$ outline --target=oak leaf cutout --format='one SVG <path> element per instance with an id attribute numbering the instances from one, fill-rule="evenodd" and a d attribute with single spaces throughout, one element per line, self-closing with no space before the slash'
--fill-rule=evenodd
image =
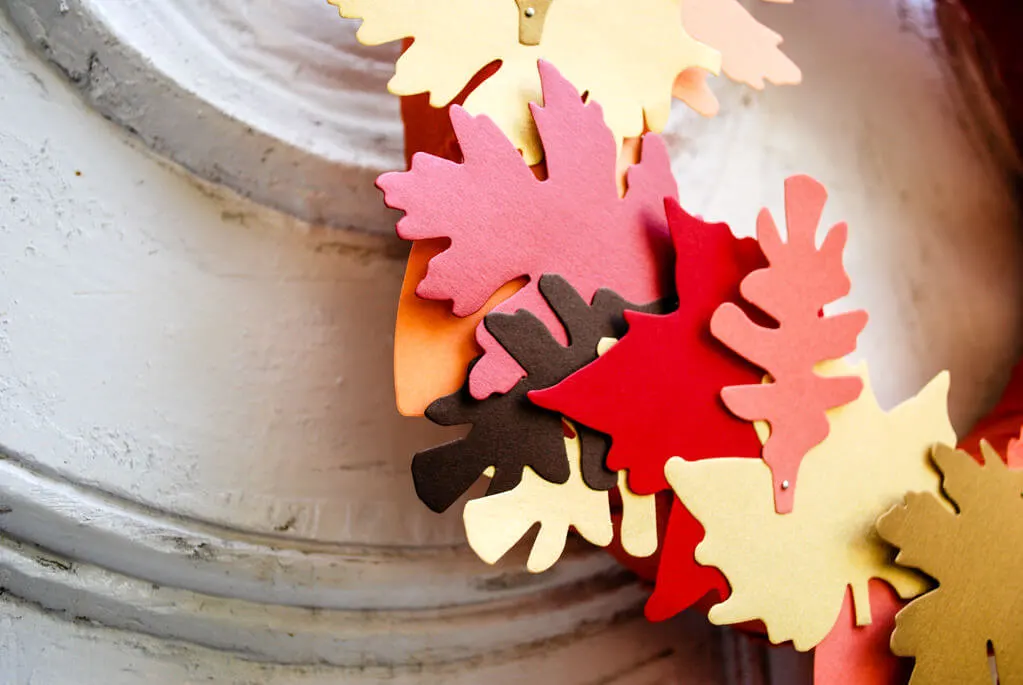
<path id="1" fill-rule="evenodd" d="M 931 456 L 941 474 L 944 497 L 934 492 L 913 492 L 877 520 L 879 535 L 899 549 L 895 562 L 920 571 L 937 580 L 938 586 L 912 601 L 896 615 L 896 626 L 890 640 L 894 654 L 915 658 L 910 685 L 991 685 L 988 645 L 992 646 L 999 684 L 1012 685 L 1023 683 L 1023 591 L 1020 584 L 1020 572 L 1023 567 L 1023 471 L 1011 470 L 988 442 L 980 442 L 982 465 L 965 452 L 939 445 Z"/>
<path id="2" fill-rule="evenodd" d="M 532 311 L 564 343 L 564 331 L 536 288 L 543 273 L 561 274 L 586 299 L 603 286 L 634 302 L 653 302 L 670 293 L 670 248 L 662 202 L 678 193 L 663 140 L 654 135 L 643 136 L 641 160 L 627 170 L 625 196 L 618 194 L 617 151 L 597 103 L 584 103 L 577 91 L 548 64 L 539 65 L 547 105 L 531 107 L 545 145 L 547 178 L 539 181 L 511 144 L 487 117 L 473 117 L 457 106 L 451 108 L 451 119 L 464 159 L 459 163 L 428 155 L 416 154 L 410 171 L 384 174 L 377 180 L 388 205 L 406 212 L 397 225 L 398 236 L 411 240 L 450 238 L 450 246 L 430 260 L 427 273 L 415 290 L 418 296 L 432 300 L 451 300 L 453 314 L 462 317 L 475 313 L 506 283 L 527 276 L 530 282 L 493 308 L 495 312 Z M 468 377 L 472 396 L 479 399 L 509 390 L 524 372 L 481 324 L 475 331 L 483 354 Z"/>
<path id="3" fill-rule="evenodd" d="M 796 85 L 803 79 L 800 68 L 780 50 L 781 35 L 757 21 L 739 0 L 681 0 L 681 10 L 683 25 L 693 38 L 718 50 L 722 57 L 722 71 L 732 80 L 762 91 L 767 81 L 777 85 Z M 719 111 L 719 103 L 706 82 L 707 71 L 690 68 L 678 76 L 673 89 L 674 95 L 700 114 L 711 117 Z"/>
<path id="4" fill-rule="evenodd" d="M 934 443 L 955 444 L 955 435 L 947 415 L 948 373 L 938 374 L 919 394 L 886 413 L 877 405 L 864 364 L 854 368 L 839 360 L 819 365 L 816 371 L 826 377 L 859 376 L 865 387 L 854 402 L 827 411 L 831 429 L 826 439 L 806 453 L 791 514 L 778 514 L 774 509 L 771 471 L 763 460 L 721 458 L 691 462 L 673 457 L 665 467 L 667 477 L 677 496 L 707 530 L 704 539 L 696 548 L 696 562 L 720 568 L 732 589 L 727 600 L 712 607 L 707 615 L 714 624 L 733 624 L 761 620 L 772 643 L 790 640 L 798 651 L 809 650 L 826 637 L 840 614 L 847 587 L 851 590 L 857 626 L 871 623 L 868 583 L 871 578 L 887 581 L 903 599 L 926 590 L 926 579 L 911 570 L 892 564 L 889 547 L 877 535 L 873 522 L 908 491 L 937 492 L 940 481 L 927 456 Z"/>
<path id="5" fill-rule="evenodd" d="M 509 491 L 472 500 L 465 505 L 463 520 L 469 545 L 481 559 L 490 564 L 497 563 L 533 526 L 540 524 L 527 561 L 527 571 L 538 573 L 548 569 L 559 559 L 564 549 L 570 529 L 575 529 L 585 540 L 597 546 L 605 547 L 612 543 L 614 535 L 608 492 L 590 489 L 583 480 L 580 463 L 580 443 L 577 437 L 566 435 L 564 441 L 570 475 L 564 484 L 551 483 L 526 466 L 520 485 Z M 624 478 L 620 476 L 622 506 L 621 543 L 626 552 L 634 557 L 645 557 L 653 554 L 657 547 L 656 509 L 654 496 L 639 497 L 629 491 Z"/>
<path id="6" fill-rule="evenodd" d="M 863 388 L 858 377 L 822 377 L 813 370 L 819 362 L 839 359 L 855 350 L 857 337 L 868 320 L 863 310 L 825 316 L 822 307 L 848 294 L 851 283 L 841 261 L 848 229 L 843 222 L 829 229 L 819 249 L 816 245 L 816 232 L 827 196 L 824 186 L 807 176 L 792 176 L 785 181 L 787 241 L 783 241 L 768 209 L 762 210 L 757 221 L 757 239 L 770 265 L 749 274 L 739 287 L 744 298 L 777 321 L 776 327 L 761 325 L 734 303 L 724 303 L 714 313 L 710 325 L 713 335 L 738 353 L 762 367 L 769 376 L 768 382 L 723 388 L 721 395 L 726 406 L 742 419 L 768 421 L 772 433 L 763 448 L 763 458 L 771 469 L 777 512 L 791 511 L 800 459 L 829 434 L 825 411 L 853 401 Z"/>
<path id="7" fill-rule="evenodd" d="M 662 130 L 669 119 L 673 81 L 685 69 L 696 67 L 718 74 L 721 54 L 691 38 L 682 27 L 678 0 L 631 0 L 627 7 L 614 0 L 552 0 L 543 17 L 539 45 L 524 45 L 520 40 L 520 16 L 524 23 L 528 18 L 513 0 L 448 0 L 442 4 L 412 0 L 330 0 L 343 17 L 363 19 L 356 38 L 365 45 L 376 45 L 412 37 L 413 43 L 399 58 L 387 88 L 397 96 L 429 92 L 431 106 L 442 107 L 452 101 L 481 69 L 499 61 L 498 69 L 467 95 L 463 106 L 473 115 L 486 114 L 522 153 L 528 166 L 537 163 L 544 154 L 527 105 L 547 98 L 536 75 L 538 59 L 556 64 L 565 77 L 596 100 L 605 103 L 604 116 L 618 146 L 624 138 Z"/>
<path id="8" fill-rule="evenodd" d="M 483 321 L 493 335 L 528 372 L 508 393 L 493 395 L 484 400 L 473 399 L 465 389 L 437 400 L 426 409 L 426 417 L 442 426 L 472 424 L 466 437 L 416 453 L 411 466 L 417 495 L 433 511 L 444 512 L 488 469 L 493 469 L 488 495 L 511 490 L 518 485 L 527 466 L 541 479 L 558 485 L 566 482 L 571 475 L 563 444 L 561 415 L 536 406 L 526 398 L 529 391 L 550 386 L 597 358 L 597 345 L 602 338 L 619 336 L 625 332 L 624 310 L 662 311 L 666 306 L 659 302 L 634 306 L 610 290 L 597 290 L 589 304 L 559 275 L 543 275 L 538 290 L 569 332 L 569 342 L 563 346 L 532 313 L 523 309 L 512 315 L 490 313 Z M 606 467 L 607 442 L 603 436 L 580 426 L 581 475 L 588 487 L 604 491 L 617 485 L 618 476 Z"/>

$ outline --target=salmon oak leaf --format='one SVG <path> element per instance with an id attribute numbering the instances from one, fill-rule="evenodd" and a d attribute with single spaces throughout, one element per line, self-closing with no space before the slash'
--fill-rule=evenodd
<path id="1" fill-rule="evenodd" d="M 757 21 L 739 0 L 681 0 L 682 23 L 693 38 L 718 50 L 722 57 L 722 71 L 731 79 L 759 90 L 765 88 L 765 80 L 777 85 L 797 84 L 803 79 L 799 67 L 779 49 L 782 36 Z M 691 68 L 677 78 L 673 90 L 674 95 L 699 113 L 709 116 L 715 115 L 719 108 L 717 100 L 706 83 L 707 71 Z"/>
<path id="2" fill-rule="evenodd" d="M 937 587 L 915 599 L 897 614 L 890 645 L 894 654 L 915 658 L 910 685 L 935 685 L 939 684 L 988 685 L 992 682 L 988 654 L 991 645 L 999 684 L 1012 685 L 1023 683 L 1023 632 L 1019 616 L 1023 615 L 1023 587 L 1020 583 L 1020 572 L 1023 567 L 1023 471 L 1011 470 L 988 442 L 980 442 L 981 464 L 964 451 L 938 446 L 931 456 L 942 476 L 942 492 L 913 492 L 876 521 L 880 536 L 898 548 L 896 563 L 921 571 L 937 581 Z"/>
<path id="3" fill-rule="evenodd" d="M 956 437 L 947 414 L 948 373 L 942 372 L 914 397 L 886 413 L 877 405 L 864 364 L 853 368 L 843 361 L 821 363 L 816 369 L 824 378 L 858 376 L 865 386 L 856 401 L 828 410 L 829 435 L 806 454 L 801 467 L 801 486 L 796 492 L 792 513 L 778 514 L 774 508 L 771 470 L 763 460 L 725 458 L 694 461 L 672 458 L 665 467 L 666 476 L 677 496 L 707 531 L 696 550 L 696 562 L 720 568 L 732 590 L 727 600 L 712 607 L 707 616 L 717 625 L 762 620 L 771 643 L 791 640 L 797 650 L 806 651 L 827 637 L 841 612 L 846 589 L 850 587 L 857 626 L 871 623 L 868 583 L 872 578 L 887 581 L 901 598 L 913 597 L 927 588 L 926 578 L 892 561 L 889 547 L 877 534 L 873 523 L 908 491 L 937 493 L 940 480 L 928 457 L 932 444 L 955 444 Z"/>
<path id="4" fill-rule="evenodd" d="M 494 312 L 532 311 L 562 343 L 567 339 L 562 328 L 536 288 L 541 274 L 559 273 L 587 300 L 603 286 L 634 302 L 652 302 L 670 293 L 670 248 L 663 208 L 664 197 L 676 197 L 677 190 L 664 144 L 658 136 L 644 136 L 640 161 L 627 169 L 625 196 L 618 194 L 617 150 L 596 102 L 584 103 L 578 92 L 550 65 L 541 63 L 540 70 L 546 105 L 532 110 L 546 150 L 547 179 L 540 181 L 499 129 L 486 117 L 473 117 L 457 106 L 451 109 L 452 122 L 464 158 L 461 163 L 417 153 L 408 172 L 383 174 L 377 181 L 389 206 L 406 212 L 397 225 L 398 235 L 409 240 L 448 238 L 451 246 L 432 258 L 415 294 L 430 300 L 450 300 L 454 315 L 461 317 L 473 314 L 506 283 L 524 277 L 530 281 L 495 307 Z M 478 399 L 508 391 L 525 372 L 481 325 L 475 330 L 483 353 L 469 377 L 471 395 Z"/>
<path id="5" fill-rule="evenodd" d="M 580 463 L 580 442 L 569 429 L 564 439 L 565 453 L 570 472 L 569 478 L 562 484 L 552 483 L 540 477 L 527 465 L 518 486 L 509 491 L 472 500 L 467 503 L 463 512 L 463 520 L 469 545 L 483 561 L 493 564 L 506 554 L 533 526 L 540 524 L 527 561 L 527 570 L 537 573 L 548 569 L 561 557 L 570 529 L 575 529 L 585 540 L 597 546 L 606 547 L 613 541 L 614 535 L 608 492 L 593 490 L 583 481 Z M 654 496 L 639 497 L 630 492 L 622 478 L 622 501 L 621 544 L 630 555 L 639 557 L 651 555 L 657 549 L 656 509 Z"/>
<path id="6" fill-rule="evenodd" d="M 711 333 L 725 344 L 766 371 L 769 381 L 724 388 L 720 396 L 730 410 L 748 421 L 765 420 L 770 426 L 772 434 L 763 448 L 763 458 L 771 469 L 777 512 L 791 512 L 801 458 L 829 434 L 825 411 L 856 399 L 863 386 L 856 377 L 822 377 L 813 370 L 819 362 L 839 359 L 855 350 L 857 337 L 867 323 L 867 313 L 861 310 L 825 317 L 822 307 L 848 294 L 851 284 L 841 261 L 848 231 L 844 222 L 831 228 L 818 249 L 815 238 L 827 195 L 823 186 L 807 176 L 793 176 L 785 181 L 787 241 L 783 241 L 768 209 L 761 212 L 757 222 L 757 239 L 770 265 L 749 274 L 739 287 L 744 298 L 778 322 L 774 327 L 758 324 L 733 302 L 723 303 L 711 318 Z"/>
<path id="7" fill-rule="evenodd" d="M 528 13 L 512 0 L 448 0 L 442 4 L 410 0 L 330 0 L 343 17 L 363 19 L 356 38 L 365 45 L 376 45 L 412 37 L 413 43 L 399 58 L 387 88 L 397 96 L 429 92 L 431 106 L 441 107 L 453 100 L 479 71 L 497 61 L 498 68 L 468 95 L 463 106 L 473 115 L 486 114 L 522 153 L 528 166 L 537 163 L 544 153 L 527 105 L 547 97 L 536 75 L 537 60 L 552 62 L 571 81 L 606 106 L 604 114 L 615 141 L 663 129 L 669 117 L 673 82 L 678 74 L 689 67 L 719 73 L 720 53 L 690 38 L 680 20 L 679 0 L 630 0 L 627 6 L 613 0 L 552 0 L 545 12 Z M 537 44 L 523 44 L 521 29 L 530 31 Z"/>
<path id="8" fill-rule="evenodd" d="M 537 476 L 554 484 L 564 484 L 569 477 L 569 465 L 565 458 L 561 416 L 530 403 L 527 392 L 554 384 L 597 358 L 597 345 L 602 338 L 619 336 L 625 332 L 624 310 L 661 311 L 664 304 L 632 305 L 610 290 L 597 290 L 589 304 L 559 275 L 543 275 L 538 289 L 569 333 L 569 342 L 562 346 L 532 312 L 521 310 L 514 314 L 489 314 L 484 320 L 490 332 L 528 372 L 509 392 L 477 401 L 465 390 L 438 399 L 427 408 L 426 417 L 441 425 L 473 425 L 466 437 L 416 453 L 411 466 L 417 496 L 437 513 L 446 510 L 490 467 L 494 468 L 488 494 L 497 494 L 518 486 L 525 467 L 530 467 Z M 586 485 L 596 490 L 608 490 L 616 485 L 619 477 L 606 467 L 607 442 L 604 436 L 580 426 L 581 474 Z"/>

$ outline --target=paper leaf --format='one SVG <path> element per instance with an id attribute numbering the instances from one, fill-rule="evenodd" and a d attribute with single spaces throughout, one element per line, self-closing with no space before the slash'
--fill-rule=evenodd
<path id="1" fill-rule="evenodd" d="M 761 372 L 709 335 L 710 315 L 721 302 L 739 300 L 738 283 L 748 273 L 765 262 L 754 240 L 735 238 L 726 224 L 710 224 L 690 216 L 673 201 L 665 203 L 676 256 L 675 273 L 680 307 L 666 316 L 626 313 L 630 331 L 600 359 L 550 389 L 529 394 L 537 405 L 562 413 L 573 420 L 613 437 L 607 465 L 614 470 L 628 469 L 630 488 L 644 495 L 667 489 L 663 466 L 672 455 L 693 459 L 721 456 L 760 456 L 760 443 L 750 423 L 738 419 L 722 405 L 719 395 L 725 385 L 760 382 Z"/>
<path id="2" fill-rule="evenodd" d="M 717 568 L 699 564 L 694 557 L 694 551 L 704 536 L 704 528 L 676 497 L 672 504 L 666 531 L 663 539 L 660 562 L 657 568 L 654 590 L 645 606 L 645 617 L 652 622 L 666 620 L 689 608 L 710 593 L 715 593 L 718 601 L 727 597 L 729 593 L 729 587 L 725 578 Z"/>
<path id="3" fill-rule="evenodd" d="M 1020 435 L 1023 424 L 1023 359 L 1020 359 L 1012 370 L 1007 384 L 997 404 L 981 418 L 960 442 L 958 448 L 967 452 L 976 458 L 980 459 L 980 443 L 983 439 L 993 446 L 998 453 L 1006 454 L 1010 468 L 1017 468 L 1021 457 L 1017 439 Z"/>
<path id="4" fill-rule="evenodd" d="M 922 571 L 938 581 L 938 587 L 911 602 L 897 616 L 891 646 L 896 655 L 915 657 L 912 685 L 955 683 L 963 685 L 990 685 L 992 678 L 989 668 L 988 645 L 992 645 L 999 682 L 1008 685 L 1023 682 L 1023 633 L 1020 629 L 1020 617 L 1023 613 L 1023 593 L 1019 582 L 1023 559 L 1023 472 L 1010 470 L 989 444 L 981 443 L 982 466 L 965 452 L 941 446 L 933 451 L 933 461 L 942 474 L 942 489 L 947 499 L 934 492 L 913 492 L 876 521 L 879 535 L 900 549 L 896 562 Z"/>
<path id="5" fill-rule="evenodd" d="M 422 299 L 415 295 L 415 288 L 425 275 L 428 261 L 446 248 L 440 240 L 418 241 L 412 246 L 399 300 L 394 345 L 394 372 L 396 405 L 403 416 L 422 416 L 430 403 L 439 397 L 457 392 L 464 383 L 467 369 L 472 361 L 481 351 L 475 340 L 475 329 L 496 305 L 507 299 L 524 285 L 524 278 L 506 284 L 496 291 L 482 308 L 471 316 L 460 318 L 452 315 L 449 302 Z"/>
<path id="6" fill-rule="evenodd" d="M 535 313 L 563 343 L 565 334 L 535 287 L 541 273 L 559 273 L 587 299 L 600 287 L 608 287 L 630 301 L 651 302 L 668 293 L 669 247 L 662 202 L 677 193 L 664 144 L 656 135 L 643 138 L 642 160 L 627 171 L 627 194 L 619 197 L 614 142 L 604 124 L 599 104 L 584 104 L 576 90 L 549 65 L 540 64 L 547 105 L 533 109 L 547 152 L 548 179 L 540 182 L 500 131 L 487 118 L 473 118 L 457 106 L 452 108 L 452 120 L 464 158 L 461 164 L 426 155 L 416 155 L 409 172 L 383 174 L 378 180 L 388 205 L 407 212 L 396 227 L 401 238 L 416 240 L 449 237 L 452 245 L 430 261 L 426 277 L 417 285 L 418 296 L 433 300 L 451 300 L 454 315 L 468 317 L 506 283 L 527 276 L 530 282 L 493 310 L 511 313 L 523 308 Z M 478 399 L 509 390 L 524 372 L 482 327 L 477 327 L 477 339 L 485 353 L 470 375 L 471 394 Z"/>
<path id="7" fill-rule="evenodd" d="M 530 466 L 540 477 L 555 484 L 564 483 L 570 474 L 562 445 L 561 417 L 556 413 L 537 407 L 526 398 L 529 391 L 550 386 L 597 358 L 597 343 L 604 337 L 621 335 L 625 329 L 624 310 L 631 309 L 658 311 L 663 304 L 633 305 L 609 290 L 597 290 L 590 305 L 561 276 L 545 275 L 539 281 L 540 292 L 569 332 L 571 340 L 566 346 L 559 343 L 533 314 L 523 309 L 513 315 L 491 313 L 484 320 L 490 332 L 529 373 L 507 393 L 476 401 L 465 389 L 431 403 L 425 415 L 439 425 L 473 424 L 466 437 L 416 453 L 411 466 L 417 494 L 434 511 L 443 512 L 474 483 L 489 466 L 494 468 L 489 494 L 506 491 L 518 485 L 524 467 Z M 579 428 L 582 451 L 582 476 L 593 489 L 606 490 L 616 485 L 618 476 L 604 466 L 608 446 L 604 437 L 586 428 Z"/>
<path id="8" fill-rule="evenodd" d="M 872 622 L 864 627 L 856 625 L 851 593 L 847 592 L 840 614 L 830 633 L 814 650 L 814 685 L 903 685 L 908 681 L 911 662 L 897 657 L 890 652 L 889 643 L 897 611 L 904 605 L 889 584 L 873 579 L 869 583 L 869 596 Z"/>
<path id="9" fill-rule="evenodd" d="M 685 28 L 694 38 L 718 50 L 722 57 L 722 69 L 729 78 L 759 90 L 764 88 L 766 80 L 777 85 L 798 84 L 801 80 L 801 71 L 778 47 L 782 41 L 781 35 L 759 23 L 738 0 L 681 0 L 681 14 Z"/>
<path id="10" fill-rule="evenodd" d="M 561 557 L 570 527 L 574 529 L 585 539 L 596 546 L 607 546 L 612 542 L 613 532 L 608 493 L 589 488 L 582 479 L 580 464 L 580 446 L 578 438 L 564 437 L 564 443 L 571 474 L 564 484 L 556 484 L 545 480 L 527 467 L 522 475 L 521 483 L 510 491 L 469 501 L 465 506 L 463 517 L 467 538 L 471 547 L 483 561 L 493 564 L 506 554 L 534 525 L 539 524 L 539 530 L 528 558 L 527 569 L 536 574 L 549 568 Z M 642 498 L 622 497 L 628 504 L 624 513 L 630 520 L 622 525 L 622 544 L 633 553 L 656 550 L 656 520 L 654 496 Z M 652 531 L 654 537 L 652 549 L 649 538 Z"/>
<path id="11" fill-rule="evenodd" d="M 556 64 L 566 77 L 597 101 L 606 102 L 604 115 L 616 141 L 664 128 L 670 111 L 672 85 L 679 72 L 695 66 L 717 74 L 721 55 L 689 37 L 681 25 L 678 0 L 633 0 L 626 6 L 611 0 L 555 0 L 545 14 L 539 46 L 520 43 L 520 21 L 517 3 L 473 0 L 449 0 L 441 5 L 415 0 L 331 0 L 344 17 L 364 19 L 356 37 L 368 46 L 413 37 L 414 42 L 397 61 L 395 74 L 387 86 L 393 94 L 407 95 L 429 91 L 431 104 L 437 108 L 451 101 L 478 71 L 499 60 L 499 68 L 466 98 L 465 107 L 472 115 L 487 114 L 523 153 L 527 164 L 536 164 L 543 152 L 526 104 L 541 101 L 541 87 L 535 70 L 538 59 Z"/>
<path id="12" fill-rule="evenodd" d="M 828 231 L 819 250 L 814 240 L 827 195 L 822 185 L 807 176 L 794 176 L 785 181 L 787 242 L 783 242 L 768 210 L 762 210 L 757 223 L 758 240 L 770 266 L 755 271 L 743 280 L 740 289 L 744 298 L 771 316 L 779 324 L 772 328 L 757 324 L 734 303 L 722 303 L 711 319 L 711 332 L 733 350 L 765 369 L 771 382 L 725 388 L 720 395 L 727 407 L 740 417 L 751 421 L 764 420 L 770 424 L 771 435 L 763 449 L 763 458 L 771 469 L 777 512 L 791 511 L 799 465 L 803 456 L 829 434 L 825 411 L 856 399 L 862 387 L 858 378 L 823 378 L 814 372 L 814 366 L 822 361 L 839 359 L 855 350 L 857 336 L 866 324 L 867 315 L 863 310 L 824 317 L 822 307 L 849 293 L 850 282 L 841 261 L 846 239 L 846 224 L 838 224 Z"/>
<path id="13" fill-rule="evenodd" d="M 815 646 L 829 633 L 839 615 L 847 587 L 851 588 L 858 626 L 871 622 L 867 585 L 871 577 L 888 581 L 903 598 L 923 592 L 927 584 L 921 576 L 891 563 L 888 546 L 876 536 L 872 523 L 907 491 L 938 492 L 938 476 L 926 456 L 933 443 L 955 444 L 955 436 L 947 415 L 948 373 L 940 373 L 919 394 L 886 414 L 878 405 L 869 384 L 865 364 L 854 368 L 841 361 L 821 364 L 816 371 L 826 377 L 857 375 L 865 385 L 858 399 L 828 412 L 831 429 L 826 439 L 806 453 L 792 513 L 781 515 L 774 510 L 770 468 L 761 460 L 724 458 L 690 462 L 673 457 L 666 466 L 666 477 L 680 499 L 707 531 L 704 540 L 696 548 L 696 562 L 721 569 L 732 590 L 728 600 L 711 608 L 709 618 L 715 624 L 732 624 L 761 619 L 772 643 L 790 640 L 802 652 Z"/>

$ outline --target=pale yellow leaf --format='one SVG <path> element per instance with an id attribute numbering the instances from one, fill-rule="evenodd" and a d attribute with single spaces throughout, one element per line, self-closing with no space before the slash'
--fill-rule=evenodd
<path id="1" fill-rule="evenodd" d="M 493 564 L 506 554 L 535 524 L 540 523 L 540 529 L 527 560 L 527 570 L 536 573 L 548 569 L 561 557 L 570 528 L 574 528 L 586 541 L 598 546 L 607 546 L 614 539 L 608 492 L 592 490 L 584 482 L 581 474 L 579 438 L 564 438 L 570 467 L 570 478 L 563 484 L 555 484 L 541 478 L 529 467 L 525 467 L 521 483 L 509 491 L 468 501 L 463 512 L 463 520 L 469 545 L 483 561 Z M 634 557 L 650 556 L 657 548 L 655 496 L 638 496 L 625 488 L 623 474 L 619 475 L 623 508 L 621 535 L 623 548 Z"/>
<path id="2" fill-rule="evenodd" d="M 733 591 L 727 600 L 711 608 L 709 618 L 718 625 L 762 619 L 773 643 L 790 640 L 802 652 L 816 646 L 829 632 L 840 613 L 847 586 L 852 590 L 857 625 L 871 622 L 867 583 L 872 577 L 888 581 L 903 598 L 917 595 L 927 587 L 922 577 L 891 562 L 891 549 L 877 536 L 873 521 L 910 491 L 937 492 L 940 480 L 927 455 L 934 443 L 955 444 L 956 437 L 947 415 L 948 373 L 940 373 L 918 395 L 886 413 L 876 403 L 865 365 L 853 367 L 842 361 L 819 365 L 821 375 L 859 375 L 865 386 L 858 400 L 828 412 L 830 434 L 804 456 L 792 513 L 783 515 L 775 513 L 771 472 L 763 460 L 731 458 L 687 462 L 678 458 L 670 459 L 664 471 L 672 488 L 706 530 L 706 538 L 697 546 L 696 561 L 721 569 Z"/>

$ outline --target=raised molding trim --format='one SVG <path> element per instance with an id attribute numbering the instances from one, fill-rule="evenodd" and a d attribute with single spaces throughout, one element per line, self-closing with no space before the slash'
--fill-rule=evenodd
<path id="1" fill-rule="evenodd" d="M 365 48 L 354 39 L 354 23 L 343 19 L 323 0 L 287 0 L 264 4 L 255 11 L 247 4 L 222 0 L 162 0 L 158 2 L 125 2 L 121 0 L 8 0 L 5 4 L 11 18 L 34 48 L 65 75 L 99 113 L 138 136 L 146 145 L 204 179 L 223 184 L 256 201 L 310 222 L 388 234 L 393 230 L 395 214 L 384 207 L 372 182 L 379 173 L 403 166 L 398 100 L 385 90 L 397 47 Z"/>
<path id="2" fill-rule="evenodd" d="M 167 514 L 104 492 L 30 469 L 11 456 L 0 461 L 0 533 L 14 539 L 28 541 L 54 554 L 81 561 L 139 581 L 227 599 L 330 610 L 425 610 L 476 606 L 483 603 L 558 595 L 593 578 L 616 574 L 616 563 L 601 551 L 575 543 L 552 571 L 539 575 L 526 572 L 518 555 L 495 567 L 485 566 L 465 547 L 374 547 L 345 545 L 247 533 Z"/>

